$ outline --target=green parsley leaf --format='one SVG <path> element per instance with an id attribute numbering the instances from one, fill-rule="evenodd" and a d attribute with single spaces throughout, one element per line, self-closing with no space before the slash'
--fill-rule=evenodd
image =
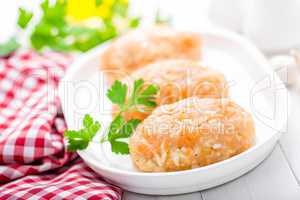
<path id="1" fill-rule="evenodd" d="M 4 57 L 7 56 L 18 48 L 19 48 L 20 44 L 17 41 L 15 37 L 10 38 L 9 40 L 2 44 L 0 44 L 0 57 Z"/>
<path id="2" fill-rule="evenodd" d="M 158 87 L 154 85 L 150 85 L 145 89 L 143 89 L 143 87 L 144 81 L 141 79 L 135 81 L 134 86 L 133 93 L 130 99 L 133 103 L 139 105 L 137 104 L 143 105 L 149 107 L 154 107 L 156 106 L 155 97 L 158 91 Z"/>
<path id="3" fill-rule="evenodd" d="M 118 138 L 126 138 L 130 136 L 131 136 L 131 135 L 139 123 L 141 123 L 141 121 L 137 119 L 132 119 L 128 121 L 126 122 L 128 123 L 124 124 L 125 125 L 121 128 L 120 133 L 122 133 L 118 135 Z"/>
<path id="4" fill-rule="evenodd" d="M 153 100 L 155 100 L 154 96 L 156 95 L 158 91 L 158 87 L 154 85 L 149 85 L 140 95 L 137 99 L 138 104 L 144 105 L 150 107 L 155 107 L 157 105 L 155 101 Z"/>
<path id="5" fill-rule="evenodd" d="M 81 150 L 85 149 L 101 127 L 100 123 L 97 121 L 94 122 L 94 121 L 90 115 L 85 115 L 83 120 L 83 124 L 84 128 L 80 129 L 79 131 L 71 130 L 66 130 L 64 133 L 65 138 L 68 140 L 68 145 L 67 147 L 69 151 L 74 151 Z"/>
<path id="6" fill-rule="evenodd" d="M 126 99 L 127 90 L 127 86 L 126 84 L 122 84 L 119 80 L 115 81 L 111 88 L 109 89 L 107 93 L 107 97 L 109 98 L 111 102 L 120 106 L 121 108 L 124 104 Z"/>
<path id="7" fill-rule="evenodd" d="M 150 85 L 144 90 L 143 91 L 141 94 L 141 96 L 147 97 L 151 97 L 152 95 L 156 95 L 158 91 L 158 87 L 155 85 Z"/>
<path id="8" fill-rule="evenodd" d="M 113 84 L 107 93 L 107 97 L 111 100 L 111 102 L 118 105 L 120 109 L 118 115 L 114 118 L 109 127 L 108 135 L 103 137 L 100 142 L 109 141 L 110 143 L 112 152 L 119 154 L 128 154 L 129 152 L 128 143 L 120 141 L 118 139 L 130 137 L 138 125 L 141 121 L 137 119 L 130 119 L 127 122 L 123 116 L 123 113 L 130 110 L 135 108 L 138 105 L 143 105 L 147 107 L 156 107 L 155 98 L 159 88 L 154 85 L 150 85 L 145 87 L 143 79 L 134 80 L 134 84 L 132 94 L 128 97 L 128 101 L 126 101 L 128 85 L 124 84 L 117 80 Z"/>
<path id="9" fill-rule="evenodd" d="M 117 154 L 129 154 L 129 148 L 127 143 L 126 142 L 116 141 L 115 140 L 111 142 L 112 148 L 112 152 L 116 153 Z"/>
<path id="10" fill-rule="evenodd" d="M 89 141 L 90 140 L 86 137 L 87 135 L 84 130 L 80 129 L 82 130 L 76 131 L 72 131 L 74 130 L 69 131 L 65 131 L 64 135 L 67 139 L 68 138 L 69 143 L 67 148 L 69 151 L 73 151 L 85 149 L 88 145 Z"/>
<path id="11" fill-rule="evenodd" d="M 137 101 L 139 104 L 150 107 L 156 107 L 157 106 L 156 102 L 151 100 L 147 98 L 138 98 Z"/>
<path id="12" fill-rule="evenodd" d="M 112 122 L 109 127 L 108 140 L 111 144 L 111 146 L 112 152 L 117 153 L 124 154 L 128 154 L 129 152 L 127 143 L 118 141 L 117 139 L 130 137 L 134 130 L 141 121 L 136 119 L 132 119 L 127 122 L 125 120 L 122 115 L 118 115 Z"/>
<path id="13" fill-rule="evenodd" d="M 142 79 L 137 79 L 139 80 L 135 80 L 134 85 L 133 93 L 133 97 L 135 97 L 137 93 L 141 88 L 144 83 L 144 80 Z"/>
<path id="14" fill-rule="evenodd" d="M 136 127 L 141 121 L 137 119 L 132 119 L 127 122 L 125 120 L 121 115 L 118 115 L 113 121 L 110 126 L 109 128 L 108 139 L 110 141 L 121 138 L 127 138 L 131 135 L 133 131 Z"/>
<path id="15" fill-rule="evenodd" d="M 124 116 L 118 115 L 117 115 L 111 123 L 109 128 L 108 139 L 110 141 L 114 140 L 114 139 L 118 138 L 118 134 L 120 133 L 120 130 L 125 123 L 126 123 L 124 118 L 122 117 Z"/>
<path id="16" fill-rule="evenodd" d="M 85 115 L 84 119 L 83 120 L 83 124 L 85 128 L 89 128 L 93 123 L 93 120 L 90 115 Z"/>
<path id="17" fill-rule="evenodd" d="M 27 11 L 23 8 L 19 8 L 19 14 L 18 18 L 17 23 L 20 28 L 25 29 L 32 18 L 33 17 L 33 13 L 29 11 Z"/>

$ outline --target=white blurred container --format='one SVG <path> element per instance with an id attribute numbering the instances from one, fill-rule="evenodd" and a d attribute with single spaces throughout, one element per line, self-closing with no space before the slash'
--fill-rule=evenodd
<path id="1" fill-rule="evenodd" d="M 269 52 L 283 51 L 292 48 L 300 46 L 300 0 L 211 0 L 210 17 L 213 23 L 233 30 L 242 32 L 260 48 L 264 51 Z"/>
<path id="2" fill-rule="evenodd" d="M 296 62 L 294 57 L 290 55 L 279 55 L 272 57 L 270 60 L 270 62 L 272 66 L 277 73 L 280 78 L 287 86 L 292 87 L 296 85 L 298 80 L 299 74 L 299 67 L 297 63 Z"/>
<path id="3" fill-rule="evenodd" d="M 209 17 L 214 24 L 218 26 L 239 32 L 242 31 L 243 8 L 242 8 L 244 0 L 211 0 L 209 13 Z"/>

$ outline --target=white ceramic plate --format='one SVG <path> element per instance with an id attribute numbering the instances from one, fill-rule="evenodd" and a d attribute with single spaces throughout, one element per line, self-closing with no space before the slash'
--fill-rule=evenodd
<path id="1" fill-rule="evenodd" d="M 203 36 L 203 63 L 224 73 L 230 84 L 230 97 L 253 114 L 256 128 L 256 142 L 254 146 L 245 152 L 224 161 L 204 167 L 184 171 L 164 173 L 148 173 L 138 172 L 133 166 L 129 156 L 118 155 L 111 153 L 109 144 L 100 145 L 98 141 L 103 131 L 98 133 L 87 149 L 78 152 L 84 161 L 95 171 L 100 174 L 107 180 L 126 190 L 139 193 L 164 195 L 186 193 L 205 189 L 222 184 L 240 176 L 258 165 L 270 152 L 280 136 L 280 131 L 285 126 L 287 119 L 287 92 L 283 84 L 272 71 L 267 61 L 263 56 L 251 43 L 239 36 L 223 30 L 214 30 L 199 33 Z M 111 119 L 110 114 L 111 105 L 105 95 L 107 87 L 99 70 L 99 56 L 107 45 L 102 45 L 77 59 L 67 72 L 59 88 L 59 93 L 63 110 L 69 129 L 79 129 L 84 114 L 88 113 L 102 123 L 102 130 L 106 129 Z"/>

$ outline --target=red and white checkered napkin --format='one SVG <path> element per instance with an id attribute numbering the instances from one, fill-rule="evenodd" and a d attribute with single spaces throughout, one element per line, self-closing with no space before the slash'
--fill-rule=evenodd
<path id="1" fill-rule="evenodd" d="M 76 154 L 67 153 L 64 148 L 63 139 L 63 131 L 67 128 L 59 108 L 60 103 L 57 94 L 57 88 L 59 80 L 63 75 L 66 67 L 71 61 L 71 57 L 56 53 L 47 53 L 40 55 L 31 51 L 19 52 L 7 59 L 0 59 L 0 199 L 114 199 L 121 199 L 121 190 L 118 188 L 107 183 L 100 177 L 90 169 L 78 158 Z"/>

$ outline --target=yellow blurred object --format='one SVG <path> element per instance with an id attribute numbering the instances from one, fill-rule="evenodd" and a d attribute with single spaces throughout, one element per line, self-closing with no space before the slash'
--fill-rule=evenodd
<path id="1" fill-rule="evenodd" d="M 67 11 L 67 15 L 70 20 L 76 22 L 80 21 L 85 20 L 92 17 L 100 17 L 104 19 L 111 17 L 112 13 L 112 7 L 113 7 L 115 3 L 120 3 L 124 5 L 125 6 L 127 6 L 128 2 L 128 0 L 102 0 L 100 1 L 100 5 L 96 5 L 96 0 L 68 0 Z"/>

